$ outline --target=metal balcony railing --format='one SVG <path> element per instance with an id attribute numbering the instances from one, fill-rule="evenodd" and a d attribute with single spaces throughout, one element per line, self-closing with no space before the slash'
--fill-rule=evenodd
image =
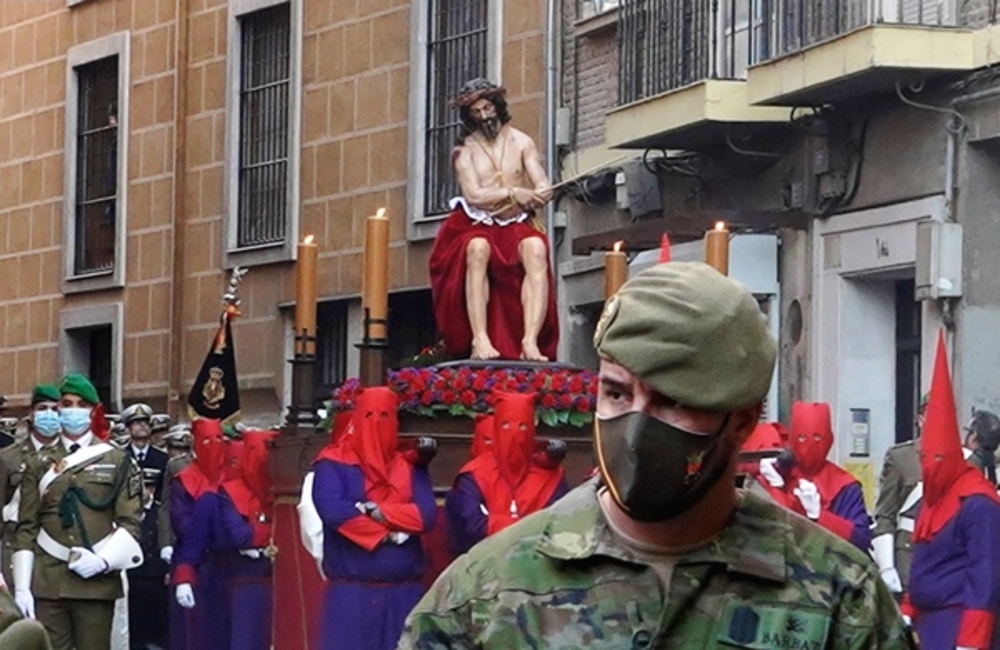
<path id="1" fill-rule="evenodd" d="M 744 79 L 748 66 L 785 55 L 873 23 L 912 24 L 933 26 L 954 24 L 953 0 L 621 0 L 618 33 L 619 55 L 619 104 L 623 105 L 708 79 Z"/>
<path id="2" fill-rule="evenodd" d="M 775 0 L 776 10 L 773 21 L 775 26 L 774 48 L 769 57 L 776 58 L 871 24 L 910 24 L 930 26 L 954 25 L 953 0 Z"/>

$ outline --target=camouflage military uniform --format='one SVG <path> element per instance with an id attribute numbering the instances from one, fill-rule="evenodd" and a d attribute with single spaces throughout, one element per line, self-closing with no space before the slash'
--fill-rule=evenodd
<path id="1" fill-rule="evenodd" d="M 875 523 L 873 537 L 889 534 L 893 535 L 895 547 L 895 566 L 905 592 L 909 581 L 910 568 L 912 557 L 912 548 L 911 539 L 917 511 L 921 500 L 910 497 L 922 479 L 922 475 L 917 446 L 912 440 L 894 446 L 887 451 L 884 459 L 874 517 Z"/>
<path id="2" fill-rule="evenodd" d="M 713 542 L 678 559 L 667 596 L 654 569 L 637 559 L 610 531 L 597 500 L 596 481 L 592 480 L 552 506 L 484 541 L 452 564 L 410 615 L 399 648 L 733 648 L 910 648 L 912 644 L 893 600 L 869 559 L 850 545 L 804 519 L 745 492 L 733 521 Z"/>
<path id="3" fill-rule="evenodd" d="M 77 650 L 107 647 L 115 600 L 124 596 L 120 572 L 112 571 L 85 579 L 69 569 L 66 561 L 53 556 L 38 546 L 38 536 L 43 531 L 59 544 L 65 547 L 93 545 L 113 532 L 115 526 L 123 528 L 135 538 L 139 538 L 141 503 L 141 476 L 137 465 L 124 451 L 113 448 L 78 465 L 63 470 L 49 485 L 44 494 L 39 492 L 39 480 L 69 454 L 61 443 L 30 458 L 23 477 L 20 517 L 17 528 L 15 550 L 32 550 L 35 555 L 31 589 L 36 601 L 37 619 L 44 624 L 56 649 L 71 648 L 76 642 Z M 106 507 L 99 509 L 90 508 L 81 499 L 76 499 L 78 522 L 65 527 L 60 514 L 60 505 L 65 494 L 74 486 L 93 502 L 109 501 Z M 73 624 L 72 620 L 86 620 L 85 625 Z"/>

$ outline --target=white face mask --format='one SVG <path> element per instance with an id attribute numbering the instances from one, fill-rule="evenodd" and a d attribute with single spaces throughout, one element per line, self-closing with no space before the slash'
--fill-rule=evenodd
<path id="1" fill-rule="evenodd" d="M 71 436 L 76 436 L 81 435 L 89 430 L 91 425 L 91 409 L 80 407 L 61 407 L 59 413 L 60 423 L 65 434 Z"/>

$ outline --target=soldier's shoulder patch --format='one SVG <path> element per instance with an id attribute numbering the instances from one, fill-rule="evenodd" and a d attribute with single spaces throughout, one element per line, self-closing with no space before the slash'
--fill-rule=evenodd
<path id="1" fill-rule="evenodd" d="M 140 473 L 131 471 L 128 480 L 128 498 L 136 498 L 141 496 L 142 492 L 142 478 Z"/>

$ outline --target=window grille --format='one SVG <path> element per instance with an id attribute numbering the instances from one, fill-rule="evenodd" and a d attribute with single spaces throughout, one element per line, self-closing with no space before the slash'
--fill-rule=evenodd
<path id="1" fill-rule="evenodd" d="M 241 19 L 240 105 L 239 160 L 237 246 L 242 248 L 284 242 L 288 226 L 288 199 L 290 56 L 290 7 L 284 4 L 249 14 Z"/>
<path id="2" fill-rule="evenodd" d="M 489 0 L 431 0 L 428 44 L 428 92 L 426 137 L 425 214 L 440 214 L 448 211 L 448 200 L 460 193 L 452 169 L 452 152 L 462 132 L 457 111 L 449 104 L 466 80 L 487 76 Z"/>
<path id="3" fill-rule="evenodd" d="M 115 267 L 116 211 L 118 196 L 118 57 L 110 57 L 81 66 L 77 70 L 78 85 L 75 230 L 74 273 L 79 275 L 107 271 Z"/>

